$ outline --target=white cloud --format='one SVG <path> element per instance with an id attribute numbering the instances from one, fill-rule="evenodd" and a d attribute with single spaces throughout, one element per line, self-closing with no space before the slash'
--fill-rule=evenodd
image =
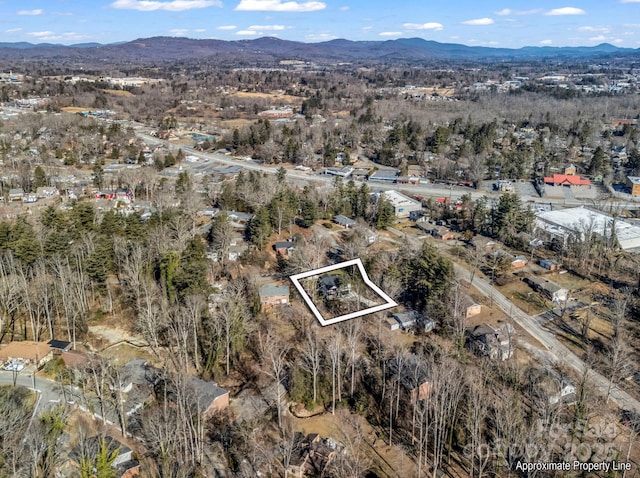
<path id="1" fill-rule="evenodd" d="M 606 38 L 604 35 L 600 35 L 593 37 L 589 38 L 590 41 L 594 41 L 601 42 L 607 39 Z"/>
<path id="2" fill-rule="evenodd" d="M 541 40 L 539 43 L 542 45 L 550 45 L 554 42 L 553 41 L 549 39 L 544 39 L 546 40 Z"/>
<path id="3" fill-rule="evenodd" d="M 402 35 L 402 32 L 398 32 L 386 31 L 385 32 L 381 32 L 377 35 L 382 36 L 397 36 Z"/>
<path id="4" fill-rule="evenodd" d="M 329 33 L 316 33 L 312 34 L 306 35 L 306 39 L 310 41 L 326 41 L 338 38 L 337 36 Z"/>
<path id="5" fill-rule="evenodd" d="M 576 15 L 585 15 L 586 11 L 582 9 L 574 7 L 563 7 L 561 8 L 557 8 L 546 12 L 545 15 L 550 16 L 555 16 Z"/>
<path id="6" fill-rule="evenodd" d="M 17 32 L 22 31 L 22 28 L 15 28 L 11 29 L 5 30 L 5 33 L 13 33 Z"/>
<path id="7" fill-rule="evenodd" d="M 252 30 L 241 30 L 236 32 L 236 35 L 245 36 L 255 36 L 259 34 L 260 34 L 260 32 Z"/>
<path id="8" fill-rule="evenodd" d="M 621 3 L 640 3 L 640 0 L 621 0 Z"/>
<path id="9" fill-rule="evenodd" d="M 110 8 L 143 11 L 155 11 L 159 10 L 170 11 L 181 11 L 204 8 L 215 6 L 222 6 L 221 0 L 179 0 L 165 1 L 143 0 L 117 0 L 110 4 Z"/>
<path id="10" fill-rule="evenodd" d="M 189 30 L 188 29 L 184 29 L 176 28 L 177 29 L 173 29 L 169 30 L 169 33 L 174 36 L 182 36 L 186 35 Z"/>
<path id="11" fill-rule="evenodd" d="M 205 32 L 208 30 L 201 28 L 199 29 L 195 29 L 194 32 L 201 33 Z"/>
<path id="12" fill-rule="evenodd" d="M 368 31 L 373 29 L 373 27 L 371 26 L 366 26 L 362 27 L 362 30 L 364 31 Z"/>
<path id="13" fill-rule="evenodd" d="M 324 2 L 316 1 L 309 1 L 303 2 L 275 0 L 240 0 L 240 2 L 234 9 L 238 11 L 265 11 L 288 12 L 308 12 L 322 10 L 326 9 L 326 4 Z"/>
<path id="14" fill-rule="evenodd" d="M 17 12 L 15 12 L 19 15 L 30 16 L 34 16 L 41 15 L 45 12 L 41 9 L 35 9 L 31 10 L 21 10 Z"/>
<path id="15" fill-rule="evenodd" d="M 613 40 L 612 39 L 612 43 L 617 44 L 621 44 L 623 43 L 623 39 L 617 38 Z"/>
<path id="16" fill-rule="evenodd" d="M 253 25 L 255 26 L 250 26 L 246 29 L 249 30 L 258 31 L 260 30 L 273 31 L 281 31 L 286 29 L 287 27 L 283 25 Z"/>
<path id="17" fill-rule="evenodd" d="M 343 6 L 338 9 L 341 11 L 346 11 L 350 10 L 350 7 L 348 6 Z"/>
<path id="18" fill-rule="evenodd" d="M 495 12 L 496 15 L 501 16 L 507 16 L 512 14 L 512 10 L 508 8 L 504 8 L 504 9 Z"/>
<path id="19" fill-rule="evenodd" d="M 216 27 L 217 30 L 234 30 L 238 27 L 234 25 L 224 25 Z"/>
<path id="20" fill-rule="evenodd" d="M 636 23 L 638 24 L 624 24 L 623 26 L 627 28 L 640 28 L 640 23 Z"/>
<path id="21" fill-rule="evenodd" d="M 439 31 L 443 29 L 443 25 L 439 23 L 435 22 L 429 22 L 421 24 L 411 23 L 407 23 L 403 24 L 404 28 L 411 30 L 434 30 Z"/>
<path id="22" fill-rule="evenodd" d="M 578 27 L 578 31 L 596 32 L 605 33 L 609 33 L 610 31 L 608 27 L 585 26 L 584 26 Z"/>
<path id="23" fill-rule="evenodd" d="M 29 35 L 37 38 L 48 37 L 54 35 L 55 35 L 55 33 L 51 31 L 41 31 L 37 32 L 31 32 L 27 34 Z"/>
<path id="24" fill-rule="evenodd" d="M 494 23 L 494 20 L 490 18 L 485 17 L 485 18 L 474 19 L 461 22 L 463 23 L 461 24 L 470 25 L 477 25 L 481 26 L 486 25 L 490 25 Z"/>
<path id="25" fill-rule="evenodd" d="M 27 34 L 36 38 L 41 41 L 61 41 L 66 43 L 74 41 L 79 41 L 88 38 L 86 35 L 83 35 L 76 32 L 65 32 L 60 34 L 50 31 L 41 31 L 37 32 L 31 32 Z"/>

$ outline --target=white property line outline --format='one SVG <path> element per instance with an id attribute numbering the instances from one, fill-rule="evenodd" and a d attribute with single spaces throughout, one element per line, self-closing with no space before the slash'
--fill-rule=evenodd
<path id="1" fill-rule="evenodd" d="M 322 326 L 330 325 L 376 312 L 388 309 L 399 305 L 369 279 L 365 269 L 360 258 L 358 258 L 290 276 L 291 280 L 298 291 Z M 329 319 L 324 319 L 314 303 L 302 286 L 298 280 L 332 271 L 348 267 L 356 264 L 360 272 L 365 283 L 387 302 L 383 304 Z"/>

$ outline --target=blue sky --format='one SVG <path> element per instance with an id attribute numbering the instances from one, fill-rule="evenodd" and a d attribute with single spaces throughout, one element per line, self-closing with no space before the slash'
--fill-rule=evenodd
<path id="1" fill-rule="evenodd" d="M 418 37 L 436 41 L 500 47 L 593 45 L 604 42 L 635 48 L 640 48 L 640 0 L 596 0 L 590 1 L 546 0 L 533 3 L 511 0 L 452 0 L 446 1 L 432 0 L 182 0 L 0 0 L 0 42 L 26 41 L 68 44 L 88 42 L 108 43 L 161 35 L 234 40 L 273 36 L 289 40 L 315 42 L 338 38 L 357 40 L 377 40 Z"/>

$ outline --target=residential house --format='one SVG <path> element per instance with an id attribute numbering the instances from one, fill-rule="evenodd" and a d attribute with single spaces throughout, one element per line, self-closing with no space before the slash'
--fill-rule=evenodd
<path id="1" fill-rule="evenodd" d="M 425 331 L 430 331 L 434 329 L 436 324 L 433 320 L 429 320 L 417 311 L 413 310 L 407 310 L 409 311 L 398 312 L 391 315 L 396 321 L 401 329 L 406 331 L 413 327 L 415 327 Z"/>
<path id="2" fill-rule="evenodd" d="M 111 465 L 115 472 L 114 476 L 121 478 L 129 478 L 140 475 L 140 465 L 138 461 L 134 459 L 132 450 L 127 446 L 118 440 L 108 435 L 106 436 L 96 436 L 86 439 L 81 443 L 77 444 L 71 451 L 69 457 L 71 461 L 74 465 L 79 466 L 85 456 L 93 457 L 98 455 L 103 442 L 107 452 L 107 456 L 116 455 Z"/>
<path id="3" fill-rule="evenodd" d="M 534 276 L 523 279 L 527 284 L 535 290 L 540 292 L 554 302 L 562 302 L 567 300 L 568 296 L 568 290 L 549 280 L 543 277 L 537 276 Z"/>
<path id="4" fill-rule="evenodd" d="M 324 476 L 325 470 L 333 459 L 338 451 L 338 445 L 333 439 L 322 439 L 318 434 L 314 433 L 310 434 L 305 437 L 300 433 L 296 433 L 295 440 L 294 452 L 289 461 L 289 465 L 286 471 L 287 476 L 302 478 L 306 476 Z"/>
<path id="5" fill-rule="evenodd" d="M 562 264 L 554 260 L 550 259 L 540 259 L 539 263 L 541 267 L 542 267 L 550 271 L 557 271 L 561 269 L 562 268 Z"/>
<path id="6" fill-rule="evenodd" d="M 211 418 L 217 412 L 225 410 L 229 405 L 229 391 L 221 388 L 214 382 L 208 382 L 195 377 L 190 377 L 188 380 L 199 408 L 200 414 L 204 420 Z"/>
<path id="7" fill-rule="evenodd" d="M 627 176 L 626 179 L 626 185 L 629 189 L 630 194 L 635 197 L 636 197 L 640 196 L 640 177 L 632 176 Z"/>
<path id="8" fill-rule="evenodd" d="M 295 248 L 295 241 L 292 239 L 285 241 L 280 241 L 275 243 L 274 246 L 276 253 L 282 256 L 288 256 Z"/>
<path id="9" fill-rule="evenodd" d="M 428 222 L 429 218 L 424 210 L 416 210 L 410 212 L 409 217 L 410 220 L 416 222 Z"/>
<path id="10" fill-rule="evenodd" d="M 451 230 L 444 226 L 436 226 L 429 229 L 431 230 L 428 232 L 434 237 L 444 241 L 450 240 L 454 239 L 454 234 Z"/>
<path id="11" fill-rule="evenodd" d="M 350 293 L 351 288 L 351 284 L 349 283 L 345 274 L 328 273 L 322 275 L 318 280 L 318 288 L 321 294 L 327 299 L 336 299 Z"/>
<path id="12" fill-rule="evenodd" d="M 254 215 L 249 213 L 245 213 L 236 211 L 226 211 L 227 216 L 232 226 L 236 228 L 244 229 L 249 223 L 253 219 Z"/>
<path id="13" fill-rule="evenodd" d="M 13 188 L 9 190 L 8 196 L 8 200 L 11 201 L 21 201 L 24 199 L 25 193 L 23 189 L 21 188 Z"/>
<path id="14" fill-rule="evenodd" d="M 513 355 L 515 330 L 511 324 L 505 324 L 497 328 L 492 327 L 488 324 L 480 324 L 466 330 L 467 339 L 466 344 L 474 354 L 481 356 L 485 356 L 495 360 L 507 360 Z"/>
<path id="15" fill-rule="evenodd" d="M 61 357 L 66 367 L 77 370 L 81 370 L 85 368 L 90 361 L 91 357 L 88 353 L 72 350 L 61 352 Z"/>
<path id="16" fill-rule="evenodd" d="M 565 166 L 564 173 L 565 175 L 570 176 L 576 175 L 576 166 L 572 164 L 568 164 L 570 165 Z"/>
<path id="17" fill-rule="evenodd" d="M 533 389 L 534 395 L 539 399 L 545 401 L 551 405 L 561 402 L 568 403 L 574 403 L 576 396 L 576 389 L 571 379 L 567 376 L 552 369 L 545 368 L 535 371 L 530 375 L 529 386 Z"/>
<path id="18" fill-rule="evenodd" d="M 384 322 L 385 320 L 385 325 L 392 331 L 399 330 L 400 328 L 400 324 L 395 318 L 391 317 L 385 317 Z"/>
<path id="19" fill-rule="evenodd" d="M 475 235 L 471 241 L 472 246 L 479 251 L 485 252 L 489 252 L 495 248 L 497 244 L 494 240 L 488 237 L 480 235 Z"/>
<path id="20" fill-rule="evenodd" d="M 356 222 L 356 221 L 343 215 L 337 215 L 333 217 L 333 222 L 347 229 L 355 226 Z"/>
<path id="21" fill-rule="evenodd" d="M 48 343 L 27 340 L 25 341 L 13 341 L 0 350 L 0 361 L 12 361 L 17 360 L 31 364 L 35 364 L 38 368 L 45 364 L 53 358 L 53 351 Z"/>
<path id="22" fill-rule="evenodd" d="M 518 256 L 512 256 L 511 265 L 512 269 L 516 269 L 524 267 L 528 262 L 525 256 L 521 255 L 516 255 Z"/>
<path id="23" fill-rule="evenodd" d="M 263 310 L 268 310 L 272 308 L 289 302 L 289 296 L 290 294 L 289 287 L 285 285 L 266 284 L 260 287 L 259 292 L 260 303 Z"/>
<path id="24" fill-rule="evenodd" d="M 482 311 L 482 306 L 473 300 L 469 295 L 463 294 L 462 297 L 462 304 L 466 319 L 479 315 Z"/>

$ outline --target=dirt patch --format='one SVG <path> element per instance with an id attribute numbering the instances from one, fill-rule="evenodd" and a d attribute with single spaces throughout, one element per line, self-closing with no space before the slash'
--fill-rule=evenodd
<path id="1" fill-rule="evenodd" d="M 323 437 L 331 437 L 339 442 L 344 443 L 356 436 L 356 427 L 360 429 L 362 440 L 360 447 L 361 451 L 369 456 L 373 463 L 372 468 L 379 472 L 382 476 L 403 478 L 417 475 L 417 468 L 413 458 L 407 455 L 401 448 L 395 446 L 389 446 L 383 439 L 379 438 L 374 428 L 362 417 L 341 410 L 337 415 L 328 414 L 302 419 L 295 419 L 296 426 L 303 434 L 316 433 Z"/>
<path id="2" fill-rule="evenodd" d="M 242 128 L 250 125 L 254 123 L 254 121 L 245 119 L 235 119 L 231 120 L 220 120 L 220 127 L 225 129 Z"/>
<path id="3" fill-rule="evenodd" d="M 88 327 L 88 331 L 95 339 L 96 344 L 102 349 L 115 344 L 123 342 L 127 342 L 136 346 L 146 346 L 147 344 L 145 340 L 140 336 L 117 327 L 102 325 L 92 325 Z"/>
<path id="4" fill-rule="evenodd" d="M 126 343 L 122 343 L 114 346 L 109 347 L 102 352 L 102 356 L 112 359 L 115 362 L 123 365 L 133 359 L 139 358 L 147 360 L 150 363 L 155 366 L 161 365 L 156 357 L 151 352 L 148 347 L 136 347 Z"/>
<path id="5" fill-rule="evenodd" d="M 272 93 L 248 92 L 237 92 L 231 96 L 235 96 L 239 98 L 250 99 L 258 99 L 275 100 L 288 103 L 301 102 L 304 98 L 274 92 Z"/>
<path id="6" fill-rule="evenodd" d="M 94 109 L 90 107 L 63 107 L 62 106 L 61 111 L 65 112 L 74 113 L 79 113 L 87 111 L 91 111 Z"/>
<path id="7" fill-rule="evenodd" d="M 128 97 L 132 97 L 136 95 L 128 91 L 122 90 L 108 89 L 104 89 L 103 92 L 116 96 Z"/>

